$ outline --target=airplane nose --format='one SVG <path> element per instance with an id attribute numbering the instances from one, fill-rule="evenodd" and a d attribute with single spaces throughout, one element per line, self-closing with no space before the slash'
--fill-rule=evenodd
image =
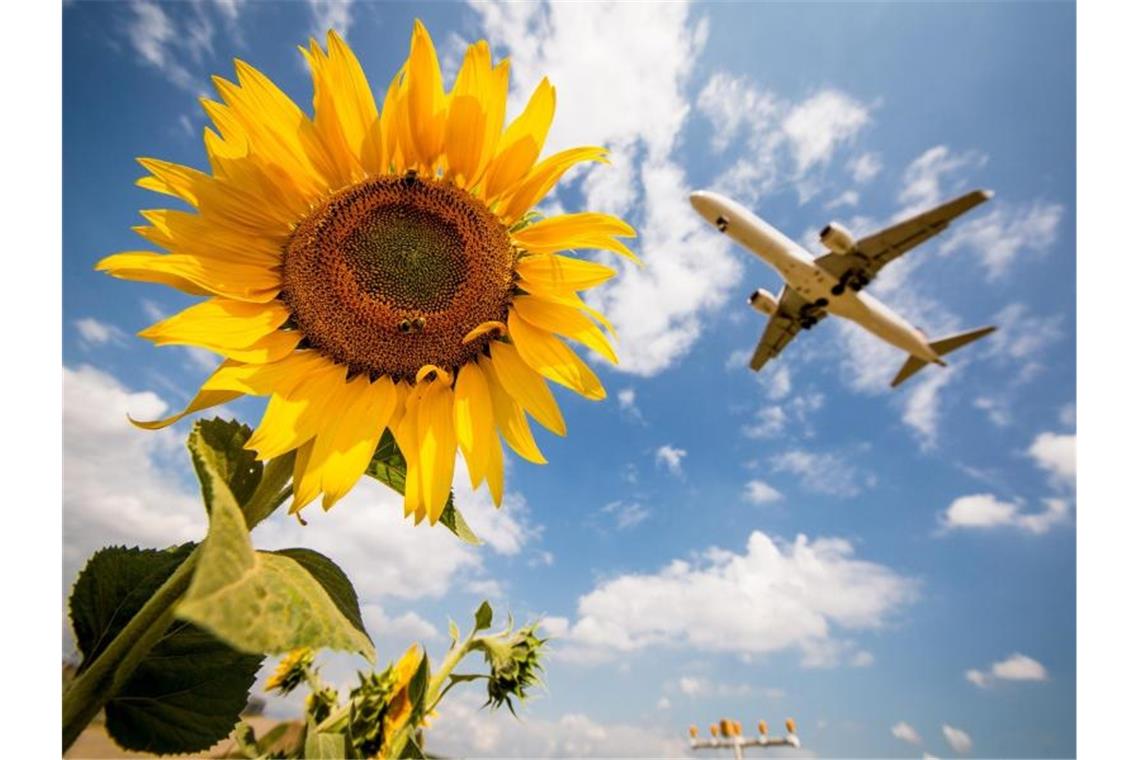
<path id="1" fill-rule="evenodd" d="M 716 209 L 717 205 L 711 193 L 702 190 L 691 193 L 689 197 L 690 202 L 693 207 L 702 217 L 711 222 L 716 216 Z"/>

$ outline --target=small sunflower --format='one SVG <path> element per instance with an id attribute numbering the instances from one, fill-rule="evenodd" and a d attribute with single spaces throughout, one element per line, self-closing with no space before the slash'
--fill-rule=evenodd
<path id="1" fill-rule="evenodd" d="M 606 161 L 603 147 L 575 147 L 538 160 L 553 118 L 556 90 L 544 78 L 520 115 L 504 128 L 509 64 L 494 64 L 486 41 L 469 46 L 451 90 L 445 91 L 434 46 L 424 25 L 416 21 L 407 58 L 378 108 L 360 65 L 344 40 L 330 31 L 325 50 L 313 39 L 303 52 L 315 79 L 312 119 L 265 76 L 241 60 L 235 61 L 237 83 L 214 77 L 220 101 L 202 99 L 215 128 L 204 130 L 210 173 L 148 157 L 139 161 L 149 172 L 139 186 L 179 198 L 195 210 L 143 210 L 147 225 L 135 229 L 144 239 L 168 252 L 130 251 L 107 257 L 96 268 L 117 277 L 167 285 L 207 299 L 139 333 L 159 345 L 197 345 L 225 358 L 182 413 L 141 426 L 153 429 L 246 394 L 270 397 L 266 410 L 248 445 L 263 461 L 296 450 L 293 512 L 322 495 L 325 510 L 347 494 L 363 473 L 385 429 L 390 430 L 408 463 L 404 514 L 437 521 L 449 496 L 457 449 L 466 459 L 473 488 L 486 482 L 497 505 L 503 493 L 503 441 L 528 462 L 544 463 L 526 416 L 561 436 L 566 426 L 546 379 L 598 401 L 606 393 L 594 372 L 557 336 L 568 337 L 616 363 L 610 323 L 579 296 L 616 274 L 603 264 L 562 254 L 570 249 L 607 250 L 637 260 L 620 238 L 636 235 L 620 218 L 600 213 L 571 213 L 541 219 L 532 210 L 574 164 Z"/>

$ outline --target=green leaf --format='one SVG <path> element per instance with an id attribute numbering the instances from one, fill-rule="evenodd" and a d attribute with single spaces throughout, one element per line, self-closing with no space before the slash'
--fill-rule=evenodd
<path id="1" fill-rule="evenodd" d="M 254 760 L 261 754 L 257 742 L 256 734 L 254 728 L 244 721 L 240 721 L 234 729 L 232 733 L 233 737 L 238 749 L 244 757 Z"/>
<path id="2" fill-rule="evenodd" d="M 193 542 L 163 550 L 116 547 L 107 547 L 93 554 L 74 584 L 69 602 L 70 617 L 78 646 L 84 657 L 78 671 L 82 673 L 113 639 L 132 617 L 188 556 L 194 547 Z"/>
<path id="3" fill-rule="evenodd" d="M 475 632 L 489 628 L 493 619 L 493 609 L 487 600 L 484 600 L 475 613 Z"/>
<path id="4" fill-rule="evenodd" d="M 183 622 L 174 622 L 105 706 L 107 732 L 124 748 L 142 752 L 173 754 L 203 751 L 227 736 L 238 720 L 263 658 L 235 651 L 200 628 Z M 75 584 L 70 603 L 77 643 L 88 664 L 140 609 L 149 597 L 177 568 L 194 547 L 191 543 L 167 551 L 118 548 L 104 549 L 94 555 Z"/>
<path id="5" fill-rule="evenodd" d="M 211 470 L 223 480 L 239 505 L 245 504 L 260 483 L 263 472 L 263 464 L 256 460 L 254 452 L 242 448 L 253 432 L 250 428 L 234 420 L 214 419 L 197 421 L 188 439 L 188 446 L 195 469 L 202 486 L 203 496 L 208 512 L 212 507 L 210 491 L 207 486 L 207 471 Z"/>
<path id="6" fill-rule="evenodd" d="M 406 740 L 404 746 L 400 752 L 400 758 L 414 760 L 426 760 L 426 756 L 416 741 L 414 736 L 409 736 Z"/>
<path id="7" fill-rule="evenodd" d="M 320 584 L 339 610 L 370 642 L 362 617 L 356 592 L 349 578 L 331 559 L 315 551 L 304 548 L 293 548 L 272 552 L 276 554 L 286 556 L 299 564 Z"/>
<path id="8" fill-rule="evenodd" d="M 386 429 L 383 434 L 367 470 L 366 474 L 383 483 L 401 495 L 405 492 L 407 469 L 406 461 L 390 431 Z M 454 493 L 450 492 L 439 521 L 464 542 L 474 545 L 482 545 L 481 541 L 468 525 L 454 504 Z"/>
<path id="9" fill-rule="evenodd" d="M 358 651 L 371 661 L 376 657 L 370 638 L 341 609 L 317 579 L 298 561 L 283 554 L 253 551 L 243 515 L 226 484 L 214 469 L 206 467 L 203 490 L 212 506 L 209 528 L 194 575 L 184 598 L 174 611 L 177 616 L 201 626 L 235 648 L 250 653 L 284 653 L 303 646 Z"/>
<path id="10" fill-rule="evenodd" d="M 309 760 L 341 760 L 346 757 L 345 744 L 345 735 L 338 733 L 318 733 L 314 730 L 310 730 L 305 738 L 304 757 Z"/>
<path id="11" fill-rule="evenodd" d="M 453 494 L 450 494 L 440 518 L 440 522 L 448 528 L 455 535 L 466 543 L 477 546 L 483 543 L 468 525 L 459 511 L 454 505 Z"/>

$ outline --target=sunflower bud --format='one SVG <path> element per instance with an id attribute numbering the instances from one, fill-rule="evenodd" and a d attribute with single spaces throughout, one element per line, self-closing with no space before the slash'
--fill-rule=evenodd
<path id="1" fill-rule="evenodd" d="M 337 690 L 331 687 L 327 687 L 311 692 L 306 699 L 305 706 L 306 716 L 315 724 L 320 724 L 338 707 L 339 697 Z"/>
<path id="2" fill-rule="evenodd" d="M 291 692 L 306 679 L 314 660 L 314 651 L 306 647 L 291 651 L 283 657 L 275 671 L 267 681 L 265 687 L 266 691 L 275 691 L 284 696 Z"/>
<path id="3" fill-rule="evenodd" d="M 517 631 L 481 638 L 479 646 L 484 652 L 491 671 L 488 678 L 488 704 L 497 709 L 505 702 L 513 714 L 512 696 L 522 701 L 527 697 L 526 690 L 540 682 L 542 650 L 547 640 L 538 638 L 535 634 L 538 624 L 534 623 Z"/>

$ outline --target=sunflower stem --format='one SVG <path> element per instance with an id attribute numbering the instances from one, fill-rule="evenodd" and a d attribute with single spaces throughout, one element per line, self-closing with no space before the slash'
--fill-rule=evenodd
<path id="1" fill-rule="evenodd" d="M 62 707 L 62 727 L 63 751 L 67 750 L 110 699 L 117 694 L 149 652 L 175 620 L 174 609 L 189 587 L 201 550 L 200 542 L 173 573 L 154 593 L 103 651 L 71 682 L 63 694 Z M 285 501 L 292 492 L 290 481 L 294 456 L 291 452 L 271 460 L 266 464 L 260 484 L 244 507 L 247 527 L 251 530 Z"/>

